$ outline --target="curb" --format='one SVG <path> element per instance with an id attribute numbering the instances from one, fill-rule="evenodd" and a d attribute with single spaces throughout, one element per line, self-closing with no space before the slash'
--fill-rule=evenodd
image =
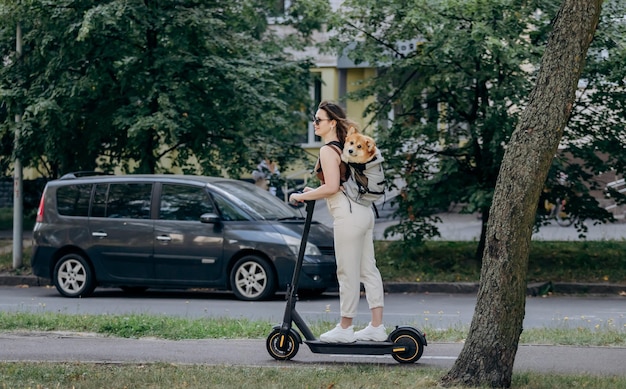
<path id="1" fill-rule="evenodd" d="M 462 294 L 475 294 L 478 290 L 478 283 L 460 282 L 456 283 L 430 282 L 409 282 L 405 283 L 395 282 L 384 283 L 384 289 L 386 293 L 439 293 Z"/>
<path id="2" fill-rule="evenodd" d="M 620 284 L 596 283 L 581 283 L 553 282 L 531 283 L 527 285 L 527 296 L 543 296 L 552 294 L 569 295 L 587 294 L 604 295 L 621 295 L 626 296 L 626 285 Z M 390 293 L 434 293 L 457 294 L 477 294 L 479 286 L 479 283 L 463 282 L 453 283 L 421 282 L 419 283 L 384 283 L 385 292 Z"/>
<path id="3" fill-rule="evenodd" d="M 49 279 L 28 275 L 21 276 L 17 275 L 0 275 L 0 286 L 46 286 L 53 285 Z"/>
<path id="4" fill-rule="evenodd" d="M 544 283 L 532 283 L 527 285 L 527 296 L 543 296 L 552 294 L 569 295 L 587 294 L 602 295 L 619 295 L 626 296 L 626 285 L 618 284 L 592 283 L 586 283 L 546 282 Z M 388 282 L 383 284 L 385 292 L 391 294 L 409 293 L 422 294 L 432 293 L 453 294 L 476 294 L 478 291 L 479 284 L 470 282 L 398 282 Z M 37 287 L 52 285 L 51 280 L 30 275 L 18 276 L 4 274 L 0 276 L 0 286 Z"/>

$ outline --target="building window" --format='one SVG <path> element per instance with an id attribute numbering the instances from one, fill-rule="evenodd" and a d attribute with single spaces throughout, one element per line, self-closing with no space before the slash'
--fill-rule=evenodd
<path id="1" fill-rule="evenodd" d="M 272 8 L 270 12 L 270 17 L 268 21 L 271 24 L 279 24 L 284 22 L 286 13 L 291 5 L 292 0 L 274 0 Z"/>

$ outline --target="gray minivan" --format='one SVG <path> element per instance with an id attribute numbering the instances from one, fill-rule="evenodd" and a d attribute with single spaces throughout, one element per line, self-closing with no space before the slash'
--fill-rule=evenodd
<path id="1" fill-rule="evenodd" d="M 90 295 L 97 286 L 115 286 L 129 292 L 140 292 L 150 288 L 210 288 L 231 290 L 240 300 L 265 300 L 290 283 L 304 225 L 304 218 L 300 210 L 291 207 L 269 193 L 247 182 L 223 178 L 186 175 L 101 175 L 83 176 L 71 174 L 59 179 L 48 182 L 42 195 L 33 232 L 34 246 L 31 262 L 34 275 L 51 279 L 61 296 L 78 297 Z M 317 294 L 337 285 L 332 230 L 314 221 L 310 232 L 300 282 L 300 291 Z"/>

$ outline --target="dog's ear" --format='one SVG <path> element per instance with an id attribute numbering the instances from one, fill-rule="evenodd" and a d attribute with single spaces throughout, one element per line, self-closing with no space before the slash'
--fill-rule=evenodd
<path id="1" fill-rule="evenodd" d="M 354 126 L 350 126 L 347 133 L 347 136 L 350 136 L 359 132 L 357 130 Z"/>
<path id="2" fill-rule="evenodd" d="M 371 138 L 367 139 L 367 147 L 369 152 L 373 152 L 375 150 L 376 146 L 376 145 L 375 141 Z"/>

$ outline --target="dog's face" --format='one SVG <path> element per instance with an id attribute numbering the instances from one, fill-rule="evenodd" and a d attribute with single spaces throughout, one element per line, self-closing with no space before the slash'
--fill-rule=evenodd
<path id="1" fill-rule="evenodd" d="M 363 164 L 373 159 L 376 153 L 376 144 L 373 138 L 359 133 L 354 127 L 351 127 L 348 132 L 343 149 L 342 159 L 346 162 L 358 163 Z"/>

